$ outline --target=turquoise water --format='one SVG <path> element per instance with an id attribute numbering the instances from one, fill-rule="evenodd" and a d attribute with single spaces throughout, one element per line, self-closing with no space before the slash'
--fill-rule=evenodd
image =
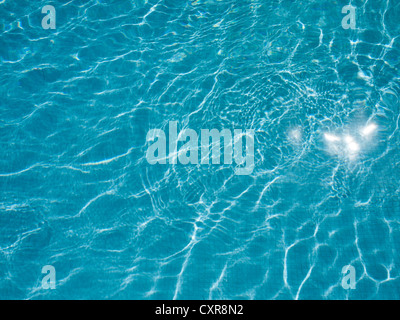
<path id="1" fill-rule="evenodd" d="M 0 299 L 400 299 L 400 169 L 399 101 L 400 97 L 400 3 L 396 0 L 350 1 L 356 9 L 356 29 L 342 29 L 342 9 L 349 1 L 254 0 L 226 1 L 209 0 L 185 1 L 179 0 L 45 1 L 0 0 Z M 200 134 L 201 129 L 255 130 L 254 168 L 249 175 L 235 175 L 236 164 L 149 164 L 145 156 L 149 146 L 145 136 L 152 128 L 168 132 L 169 121 L 177 121 L 179 130 L 189 127 Z M 56 11 L 56 29 L 42 29 L 42 6 L 52 4 Z M 42 268 L 49 264 L 56 269 L 55 290 L 42 288 Z M 355 267 L 355 290 L 342 287 L 342 267 L 349 265 Z"/>

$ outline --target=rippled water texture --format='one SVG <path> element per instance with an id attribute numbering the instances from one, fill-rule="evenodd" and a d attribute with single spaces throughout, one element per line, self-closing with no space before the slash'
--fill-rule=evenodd
<path id="1" fill-rule="evenodd" d="M 400 299 L 400 170 L 399 124 L 400 2 L 396 0 L 350 1 L 356 8 L 356 29 L 342 29 L 344 1 L 256 0 L 196 0 L 42 1 L 0 0 L 0 299 L 378 299 Z M 180 129 L 255 129 L 255 167 L 251 175 L 234 175 L 235 165 L 148 164 L 146 134 L 152 128 L 167 130 L 169 121 L 177 121 Z M 43 29 L 41 8 L 50 3 L 56 8 L 56 30 Z M 43 290 L 41 270 L 46 264 L 56 268 L 56 290 Z M 351 264 L 356 270 L 356 290 L 342 288 L 342 267 Z"/>

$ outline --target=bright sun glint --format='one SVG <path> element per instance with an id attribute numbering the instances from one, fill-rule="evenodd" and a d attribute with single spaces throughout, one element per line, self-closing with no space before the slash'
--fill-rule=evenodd
<path id="1" fill-rule="evenodd" d="M 346 136 L 344 139 L 346 143 L 347 147 L 347 150 L 352 153 L 355 153 L 359 151 L 360 149 L 360 148 L 359 144 L 355 141 L 353 137 L 349 136 Z"/>
<path id="2" fill-rule="evenodd" d="M 377 125 L 373 123 L 371 124 L 370 124 L 361 129 L 360 134 L 363 136 L 368 136 L 372 133 L 377 129 Z"/>
<path id="3" fill-rule="evenodd" d="M 324 134 L 325 139 L 329 142 L 336 142 L 340 141 L 340 138 L 334 135 L 327 133 Z"/>

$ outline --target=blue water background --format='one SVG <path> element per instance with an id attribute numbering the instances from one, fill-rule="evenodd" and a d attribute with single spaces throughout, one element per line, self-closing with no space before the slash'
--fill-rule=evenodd
<path id="1" fill-rule="evenodd" d="M 348 1 L 253 0 L 196 0 L 40 1 L 0 0 L 0 299 L 400 299 L 400 169 L 399 101 L 400 97 L 400 2 L 396 0 L 350 1 L 357 9 L 356 30 L 342 28 L 342 8 Z M 168 122 L 176 120 L 180 129 L 255 129 L 255 168 L 250 176 L 234 175 L 234 165 L 149 165 L 146 160 L 146 133 L 153 128 L 168 130 Z M 371 122 L 378 129 L 353 158 L 331 148 L 324 134 L 350 135 Z M 56 7 L 57 29 L 43 30 L 41 8 L 49 3 Z M 41 269 L 46 265 L 56 267 L 56 290 L 43 290 Z M 342 288 L 342 267 L 352 264 L 356 271 L 356 290 Z"/>

